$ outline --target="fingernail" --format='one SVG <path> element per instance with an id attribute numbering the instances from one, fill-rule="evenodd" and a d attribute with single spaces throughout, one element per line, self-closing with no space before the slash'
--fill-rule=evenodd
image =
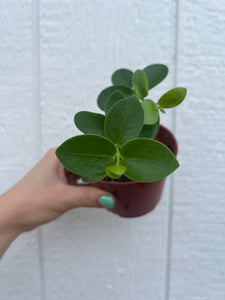
<path id="1" fill-rule="evenodd" d="M 112 197 L 108 195 L 104 195 L 100 197 L 99 200 L 100 204 L 104 207 L 109 208 L 114 208 L 114 201 Z"/>

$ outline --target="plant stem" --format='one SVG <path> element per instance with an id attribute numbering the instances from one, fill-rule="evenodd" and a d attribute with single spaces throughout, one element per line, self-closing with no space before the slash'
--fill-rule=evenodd
<path id="1" fill-rule="evenodd" d="M 120 160 L 120 156 L 119 145 L 116 145 L 117 150 L 116 157 L 116 165 L 119 165 Z"/>

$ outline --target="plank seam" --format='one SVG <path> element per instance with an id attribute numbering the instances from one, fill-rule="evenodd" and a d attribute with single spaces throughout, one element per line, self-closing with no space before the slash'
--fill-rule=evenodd
<path id="1" fill-rule="evenodd" d="M 172 245 L 173 223 L 173 219 L 174 213 L 173 209 L 174 205 L 174 173 L 171 177 L 170 186 L 169 208 L 168 220 L 167 249 L 166 275 L 166 283 L 165 296 L 165 300 L 169 300 L 170 298 L 171 273 L 172 261 Z M 177 80 L 178 58 L 178 49 L 179 27 L 179 0 L 176 0 L 175 9 L 175 29 L 174 50 L 174 71 L 173 84 L 175 88 L 177 84 Z M 177 111 L 173 110 L 172 117 L 172 130 L 176 136 L 176 112 Z"/>
<path id="2" fill-rule="evenodd" d="M 38 161 L 41 157 L 42 153 L 42 142 L 41 119 L 41 88 L 40 67 L 41 63 L 40 58 L 40 0 L 32 0 L 32 17 L 33 23 L 32 30 L 33 52 L 33 88 L 34 106 L 34 110 L 35 134 L 37 138 L 36 151 L 35 159 Z M 40 300 L 45 300 L 45 280 L 44 265 L 43 246 L 43 242 L 42 229 L 37 227 L 36 231 L 37 235 L 38 249 L 39 269 L 40 291 Z"/>

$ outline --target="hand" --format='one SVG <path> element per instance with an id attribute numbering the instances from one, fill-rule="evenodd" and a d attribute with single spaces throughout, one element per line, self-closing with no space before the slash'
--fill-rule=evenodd
<path id="1" fill-rule="evenodd" d="M 113 207 L 115 202 L 114 196 L 108 192 L 89 186 L 81 186 L 75 185 L 78 177 L 65 169 L 58 160 L 55 154 L 55 149 L 50 149 L 38 164 L 23 178 L 12 188 L 0 197 L 0 233 L 8 231 L 9 235 L 14 237 L 22 232 L 31 230 L 38 226 L 51 221 L 57 218 L 68 210 L 79 207 L 103 207 L 100 203 L 100 197 L 102 204 L 106 207 Z"/>

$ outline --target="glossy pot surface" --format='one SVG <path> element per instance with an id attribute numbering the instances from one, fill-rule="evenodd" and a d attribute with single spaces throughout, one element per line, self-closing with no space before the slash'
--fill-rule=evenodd
<path id="1" fill-rule="evenodd" d="M 102 189 L 110 192 L 114 194 L 116 198 L 116 203 L 115 208 L 108 210 L 121 216 L 122 217 L 137 217 L 145 214 L 153 210 L 158 203 L 160 199 L 162 194 L 165 181 L 165 178 L 159 181 L 147 183 L 141 183 L 132 181 L 128 182 L 113 182 L 101 181 L 92 185 Z M 177 142 L 172 132 L 165 127 L 161 125 L 156 139 L 164 144 L 177 156 L 178 148 Z"/>

